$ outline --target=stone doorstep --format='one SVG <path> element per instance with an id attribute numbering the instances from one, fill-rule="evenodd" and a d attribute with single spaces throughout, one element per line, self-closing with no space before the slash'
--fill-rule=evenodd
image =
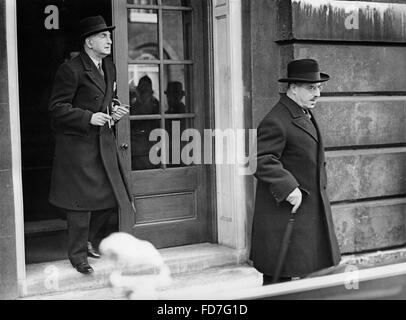
<path id="1" fill-rule="evenodd" d="M 89 262 L 96 272 L 89 276 L 83 275 L 79 273 L 73 268 L 68 260 L 37 264 L 27 265 L 26 270 L 26 281 L 20 284 L 20 297 L 27 297 L 79 290 L 86 290 L 107 287 L 109 283 L 108 277 L 115 267 L 113 263 L 104 259 L 95 259 L 89 258 Z M 197 273 L 208 269 L 239 264 L 245 260 L 246 250 L 240 251 L 218 245 L 205 243 L 201 244 L 159 250 L 162 255 L 165 262 L 170 268 L 172 275 L 188 273 Z M 136 274 L 145 273 L 153 271 L 152 269 L 144 266 L 139 266 L 125 272 L 127 274 Z"/>
<path id="2" fill-rule="evenodd" d="M 263 276 L 253 268 L 247 265 L 240 265 L 244 260 L 243 255 L 232 249 L 212 244 L 197 245 L 160 250 L 166 263 L 170 268 L 175 282 L 168 288 L 164 288 L 162 292 L 169 299 L 171 295 L 176 296 L 181 292 L 204 290 L 212 290 L 219 291 L 222 287 L 228 291 L 232 282 L 237 289 L 252 285 L 260 285 Z M 91 263 L 96 272 L 91 276 L 85 276 L 78 273 L 73 269 L 68 261 L 61 261 L 51 264 L 27 265 L 27 284 L 25 297 L 29 299 L 81 299 L 85 300 L 104 299 L 122 299 L 119 294 L 109 287 L 108 276 L 113 269 L 113 265 L 107 261 L 91 259 Z M 349 255 L 344 255 L 341 264 L 353 265 L 362 268 L 369 268 L 389 264 L 404 262 L 406 258 L 406 248 L 393 250 L 379 251 L 373 253 Z M 59 288 L 55 288 L 51 283 L 46 284 L 46 277 L 54 272 L 59 271 Z M 132 270 L 131 274 L 139 274 L 147 271 L 149 269 L 140 267 Z"/>
<path id="3" fill-rule="evenodd" d="M 140 296 L 135 300 L 156 300 L 181 300 L 198 295 L 210 296 L 214 293 L 221 293 L 225 291 L 233 291 L 254 288 L 260 288 L 262 285 L 262 275 L 253 268 L 246 264 L 242 265 L 236 265 L 226 266 L 208 269 L 200 272 L 178 274 L 173 276 L 172 282 L 169 286 L 163 287 L 159 287 L 153 297 L 146 296 L 142 289 L 142 284 L 135 293 Z M 123 291 L 109 287 L 98 288 L 100 289 L 80 290 L 22 298 L 22 300 L 125 300 L 127 299 Z"/>

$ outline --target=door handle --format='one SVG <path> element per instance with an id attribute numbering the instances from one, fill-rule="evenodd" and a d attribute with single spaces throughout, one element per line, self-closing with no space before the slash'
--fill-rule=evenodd
<path id="1" fill-rule="evenodd" d="M 125 144 L 121 144 L 120 149 L 124 151 L 128 150 L 129 148 L 128 144 L 124 143 Z"/>

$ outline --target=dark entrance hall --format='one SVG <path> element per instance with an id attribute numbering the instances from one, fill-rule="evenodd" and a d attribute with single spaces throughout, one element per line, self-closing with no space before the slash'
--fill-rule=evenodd
<path id="1" fill-rule="evenodd" d="M 48 203 L 49 185 L 51 174 L 54 145 L 47 108 L 54 77 L 59 65 L 71 58 L 73 54 L 81 49 L 80 44 L 77 40 L 77 24 L 83 17 L 101 14 L 109 24 L 112 19 L 111 0 L 29 0 L 17 0 L 19 84 L 22 155 L 22 165 L 24 204 L 25 242 L 26 264 L 66 259 L 66 224 L 65 219 L 57 209 Z M 51 22 L 51 29 L 49 21 L 52 14 L 54 18 Z M 113 225 L 118 222 L 111 221 Z"/>

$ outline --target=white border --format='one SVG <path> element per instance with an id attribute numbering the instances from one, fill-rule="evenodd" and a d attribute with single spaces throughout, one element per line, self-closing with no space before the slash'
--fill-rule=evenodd
<path id="1" fill-rule="evenodd" d="M 22 177 L 21 147 L 20 124 L 19 99 L 18 64 L 17 35 L 17 13 L 15 0 L 6 0 L 6 23 L 7 45 L 8 82 L 9 90 L 9 101 L 10 119 L 11 137 L 12 159 L 12 171 L 13 185 L 14 203 L 15 223 L 16 245 L 17 267 L 17 273 L 20 295 L 24 294 L 24 286 L 26 278 L 25 257 L 24 232 L 24 221 L 23 200 Z"/>

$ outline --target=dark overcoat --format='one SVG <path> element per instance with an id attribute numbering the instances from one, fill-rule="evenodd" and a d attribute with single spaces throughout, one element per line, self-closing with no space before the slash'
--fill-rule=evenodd
<path id="1" fill-rule="evenodd" d="M 107 113 L 107 107 L 111 105 L 114 95 L 116 76 L 115 66 L 108 57 L 103 60 L 104 79 L 89 56 L 84 51 L 80 55 L 61 65 L 56 75 L 49 106 L 51 118 L 56 140 L 49 199 L 52 204 L 62 209 L 77 211 L 91 211 L 107 209 L 119 206 L 123 210 L 132 210 L 131 195 L 120 158 L 118 150 L 113 127 L 110 129 L 106 123 L 103 127 L 90 125 L 92 114 L 100 112 Z"/>
<path id="2" fill-rule="evenodd" d="M 283 237 L 290 215 L 293 206 L 286 201 L 287 196 L 297 187 L 301 189 L 303 196 L 303 201 L 298 211 L 286 260 L 281 277 L 300 277 L 315 271 L 338 264 L 340 260 L 340 253 L 334 228 L 329 200 L 326 191 L 327 177 L 326 175 L 324 149 L 319 129 L 314 118 L 310 119 L 294 101 L 284 95 L 259 125 L 257 143 L 257 170 L 255 175 L 258 180 L 253 221 L 251 256 L 256 269 L 262 273 L 272 276 L 275 271 L 276 263 Z"/>

